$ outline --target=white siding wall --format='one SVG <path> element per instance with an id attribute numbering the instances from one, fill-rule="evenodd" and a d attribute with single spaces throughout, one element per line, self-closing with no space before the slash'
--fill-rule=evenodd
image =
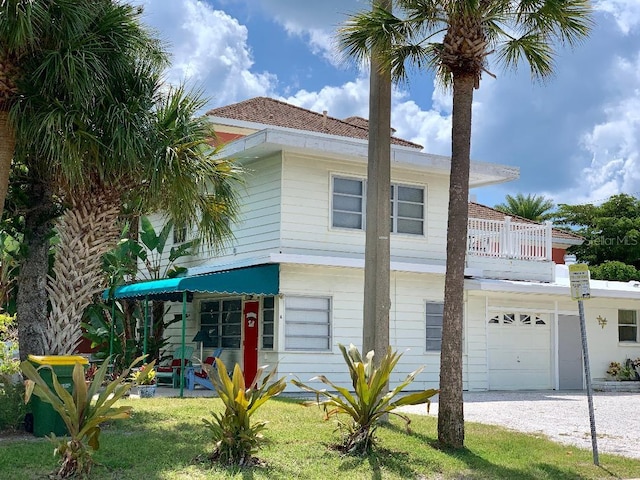
<path id="1" fill-rule="evenodd" d="M 472 295 L 467 292 L 467 301 L 465 307 L 466 320 L 465 339 L 464 345 L 467 362 L 467 374 L 465 377 L 468 382 L 468 390 L 487 390 L 488 386 L 487 357 L 487 336 L 486 321 L 487 317 L 486 308 L 486 298 L 483 296 Z"/>
<path id="2" fill-rule="evenodd" d="M 281 165 L 279 156 L 272 156 L 246 165 L 245 184 L 238 189 L 240 210 L 237 220 L 232 227 L 235 238 L 230 242 L 217 257 L 212 252 L 204 246 L 198 255 L 191 257 L 184 257 L 180 259 L 179 264 L 186 267 L 190 267 L 212 262 L 214 258 L 221 263 L 256 256 L 270 252 L 277 252 L 279 248 L 280 226 Z M 157 214 L 150 217 L 157 231 L 163 226 L 163 219 Z M 166 264 L 173 237 L 171 234 L 163 260 L 163 266 Z M 194 232 L 188 234 L 188 238 L 193 238 Z"/>
<path id="3" fill-rule="evenodd" d="M 321 158 L 309 157 L 285 153 L 283 165 L 282 232 L 282 251 L 288 253 L 345 256 L 364 255 L 365 233 L 359 230 L 332 228 L 331 223 L 332 186 L 331 181 L 333 175 L 366 179 L 366 165 Z M 445 258 L 446 232 L 446 217 L 448 190 L 446 178 L 418 171 L 394 169 L 392 173 L 392 182 L 425 188 L 426 209 L 425 214 L 425 236 L 400 235 L 392 234 L 391 252 L 393 260 L 444 264 Z"/>
<path id="4" fill-rule="evenodd" d="M 353 343 L 361 350 L 362 343 L 363 271 L 356 269 L 281 265 L 281 291 L 284 297 L 291 295 L 330 297 L 332 302 L 332 352 L 297 352 L 284 350 L 284 311 L 280 311 L 278 330 L 279 375 L 291 374 L 305 382 L 313 376 L 324 373 L 331 380 L 344 386 L 349 386 L 350 382 L 343 359 L 337 346 L 339 342 L 345 345 Z M 425 352 L 425 301 L 441 301 L 443 292 L 443 276 L 395 272 L 392 276 L 390 324 L 390 341 L 392 348 L 404 353 L 391 379 L 393 384 L 404 379 L 407 374 L 424 365 L 424 370 L 412 385 L 411 389 L 437 388 L 439 377 L 439 352 Z M 291 385 L 287 391 L 296 391 Z"/>
<path id="5" fill-rule="evenodd" d="M 266 158 L 262 158 L 246 165 L 245 186 L 240 189 L 240 212 L 237 222 L 232 226 L 235 238 L 230 247 L 226 249 L 216 260 L 222 262 L 257 256 L 270 252 L 277 252 L 279 247 L 281 212 L 280 198 L 281 194 L 281 164 L 279 155 Z M 203 258 L 207 258 L 207 254 L 203 254 Z"/>

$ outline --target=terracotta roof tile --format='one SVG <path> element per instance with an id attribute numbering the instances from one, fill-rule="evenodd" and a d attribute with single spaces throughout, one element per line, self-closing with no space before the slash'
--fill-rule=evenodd
<path id="1" fill-rule="evenodd" d="M 315 112 L 274 99 L 266 97 L 257 97 L 245 101 L 213 109 L 207 112 L 207 115 L 283 127 L 316 132 L 359 139 L 368 139 L 368 121 L 360 117 L 350 117 L 346 120 L 342 120 L 320 113 Z M 412 142 L 394 137 L 392 137 L 392 144 L 419 149 L 424 147 Z"/>
<path id="2" fill-rule="evenodd" d="M 514 222 L 535 224 L 539 224 L 541 223 L 515 215 L 508 215 L 495 209 L 490 207 L 473 202 L 469 202 L 469 217 L 488 220 L 495 220 L 502 221 L 507 216 L 511 217 Z M 585 240 L 581 236 L 559 229 L 553 228 L 552 236 L 556 239 L 581 240 Z"/>

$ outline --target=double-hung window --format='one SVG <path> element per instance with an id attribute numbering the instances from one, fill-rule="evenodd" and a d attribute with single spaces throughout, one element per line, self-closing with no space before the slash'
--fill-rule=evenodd
<path id="1" fill-rule="evenodd" d="M 426 351 L 441 351 L 442 335 L 443 313 L 444 304 L 440 302 L 428 302 L 426 305 Z"/>
<path id="2" fill-rule="evenodd" d="M 365 230 L 366 206 L 366 181 L 359 179 L 340 177 L 333 177 L 332 212 L 332 227 Z M 391 184 L 391 205 L 390 232 L 397 233 L 419 235 L 424 235 L 424 219 L 425 201 L 424 188 L 395 184 Z"/>
<path id="3" fill-rule="evenodd" d="M 347 178 L 333 177 L 333 227 L 357 229 L 364 229 L 365 201 L 365 186 L 362 180 L 353 179 Z"/>
<path id="4" fill-rule="evenodd" d="M 415 187 L 400 185 L 391 185 L 391 220 L 392 224 L 391 231 L 395 233 L 399 233 L 419 235 L 423 235 L 424 213 L 424 189 Z"/>
<path id="5" fill-rule="evenodd" d="M 638 342 L 638 321 L 637 312 L 634 310 L 618 310 L 618 334 L 620 342 Z"/>
<path id="6" fill-rule="evenodd" d="M 289 296 L 285 298 L 285 350 L 328 351 L 331 345 L 331 330 L 330 326 L 331 310 L 330 298 L 322 297 Z"/>

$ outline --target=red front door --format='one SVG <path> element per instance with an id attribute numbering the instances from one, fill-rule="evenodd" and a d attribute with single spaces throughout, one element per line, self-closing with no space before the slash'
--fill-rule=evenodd
<path id="1" fill-rule="evenodd" d="M 244 332 L 243 355 L 244 376 L 247 387 L 253 381 L 257 371 L 258 365 L 258 327 L 259 301 L 245 301 L 243 313 Z"/>

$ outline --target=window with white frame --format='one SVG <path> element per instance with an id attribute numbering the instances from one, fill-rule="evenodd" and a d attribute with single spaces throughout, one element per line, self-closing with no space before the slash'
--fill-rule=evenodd
<path id="1" fill-rule="evenodd" d="M 444 304 L 440 302 L 427 302 L 426 307 L 426 351 L 441 351 L 442 335 L 443 313 Z"/>
<path id="2" fill-rule="evenodd" d="M 366 182 L 362 180 L 335 176 L 333 180 L 332 215 L 332 227 L 364 230 L 365 226 L 366 204 Z M 425 201 L 424 188 L 397 184 L 391 184 L 391 232 L 416 235 L 424 235 L 424 213 Z"/>
<path id="3" fill-rule="evenodd" d="M 263 302 L 262 325 L 262 349 L 267 350 L 273 350 L 274 346 L 274 326 L 275 300 L 273 296 L 268 297 L 264 297 Z"/>
<path id="4" fill-rule="evenodd" d="M 285 350 L 325 351 L 330 350 L 331 340 L 331 330 L 330 326 L 331 310 L 330 298 L 322 297 L 288 296 L 285 299 Z"/>
<path id="5" fill-rule="evenodd" d="M 618 310 L 618 334 L 620 342 L 638 342 L 638 325 L 637 312 L 634 310 Z"/>
<path id="6" fill-rule="evenodd" d="M 365 195 L 364 186 L 364 182 L 361 180 L 347 178 L 333 177 L 333 194 L 332 223 L 334 227 L 358 229 L 364 229 Z"/>
<path id="7" fill-rule="evenodd" d="M 203 342 L 204 347 L 240 348 L 241 341 L 242 321 L 242 303 L 241 299 L 222 299 L 218 300 L 205 300 L 200 303 L 200 317 L 201 329 L 208 333 L 209 339 Z"/>
<path id="8" fill-rule="evenodd" d="M 400 185 L 391 185 L 391 220 L 392 224 L 391 231 L 395 233 L 399 233 L 419 235 L 423 235 L 424 213 L 424 189 L 415 187 Z"/>

